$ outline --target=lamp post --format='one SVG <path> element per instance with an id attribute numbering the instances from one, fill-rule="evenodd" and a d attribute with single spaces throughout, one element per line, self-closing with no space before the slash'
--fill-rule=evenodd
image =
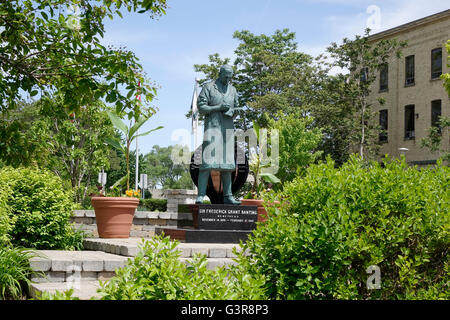
<path id="1" fill-rule="evenodd" d="M 136 141 L 136 161 L 135 184 L 135 191 L 138 191 L 138 186 L 139 168 L 139 158 L 138 143 L 138 139 L 137 135 L 135 139 Z M 141 95 L 139 94 L 136 97 L 140 104 L 141 102 Z M 138 85 L 139 88 L 137 92 L 140 93 L 140 87 L 141 85 L 139 80 Z M 136 135 L 140 134 L 139 133 L 139 130 L 137 130 Z M 137 122 L 137 119 L 136 120 Z"/>
<path id="2" fill-rule="evenodd" d="M 105 173 L 103 168 L 102 167 L 102 172 L 99 173 L 98 178 L 98 182 L 102 187 L 102 192 L 104 193 L 105 191 L 105 187 L 107 179 L 107 173 Z"/>
<path id="3" fill-rule="evenodd" d="M 198 77 L 196 77 L 195 80 L 194 90 L 192 98 L 191 106 L 192 118 L 192 133 L 194 136 L 194 154 L 197 147 L 197 143 L 198 143 L 197 139 L 198 135 L 197 131 L 198 129 L 198 114 L 197 101 L 198 95 L 199 81 L 200 81 Z M 193 183 L 194 191 L 196 188 L 195 183 Z"/>
<path id="4" fill-rule="evenodd" d="M 147 178 L 147 174 L 140 174 L 140 182 L 139 186 L 141 187 L 142 191 L 142 196 L 143 200 L 145 198 L 145 194 L 144 190 L 148 187 Z"/>
<path id="5" fill-rule="evenodd" d="M 402 148 L 397 149 L 399 150 L 401 155 L 403 155 L 404 159 L 405 157 L 405 163 L 406 161 L 406 152 L 410 150 L 407 148 L 402 147 Z"/>

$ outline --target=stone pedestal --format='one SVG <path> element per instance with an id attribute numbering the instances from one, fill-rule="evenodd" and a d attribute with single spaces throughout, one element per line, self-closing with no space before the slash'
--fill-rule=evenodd
<path id="1" fill-rule="evenodd" d="M 179 215 L 184 214 L 191 215 L 191 219 L 178 220 L 181 221 L 191 221 L 191 224 L 181 223 L 175 228 L 167 228 L 159 227 L 155 229 L 155 233 L 159 234 L 163 233 L 172 238 L 183 242 L 200 243 L 239 243 L 241 240 L 245 242 L 248 236 L 256 227 L 256 223 L 258 220 L 258 212 L 256 206 L 229 205 L 221 204 L 188 204 L 186 205 L 179 205 L 178 210 Z"/>

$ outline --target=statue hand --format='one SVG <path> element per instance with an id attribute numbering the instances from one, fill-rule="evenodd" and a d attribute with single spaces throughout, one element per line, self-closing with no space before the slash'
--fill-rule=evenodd
<path id="1" fill-rule="evenodd" d="M 227 103 L 223 103 L 220 107 L 219 110 L 221 111 L 225 111 L 225 112 L 229 110 L 231 106 L 231 105 Z"/>

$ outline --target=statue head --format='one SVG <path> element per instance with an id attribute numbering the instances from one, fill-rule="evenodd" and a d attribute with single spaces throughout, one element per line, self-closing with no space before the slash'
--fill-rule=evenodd
<path id="1" fill-rule="evenodd" d="M 229 65 L 222 65 L 219 72 L 219 80 L 224 84 L 228 84 L 231 79 L 234 73 L 232 67 Z"/>

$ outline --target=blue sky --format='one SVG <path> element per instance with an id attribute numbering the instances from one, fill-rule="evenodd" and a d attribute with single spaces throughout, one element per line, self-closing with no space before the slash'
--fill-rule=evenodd
<path id="1" fill-rule="evenodd" d="M 273 34 L 275 30 L 287 28 L 296 33 L 296 39 L 300 51 L 316 56 L 324 51 L 329 44 L 334 41 L 339 43 L 345 36 L 351 38 L 356 34 L 362 34 L 368 24 L 375 28 L 374 32 L 385 30 L 450 8 L 448 0 L 386 0 L 382 1 L 348 0 L 213 0 L 167 0 L 169 7 L 166 15 L 154 21 L 142 14 L 124 14 L 124 18 L 106 22 L 106 31 L 103 43 L 107 45 L 125 46 L 139 57 L 146 73 L 159 87 L 157 97 L 153 104 L 160 109 L 143 127 L 143 132 L 160 125 L 165 127 L 139 140 L 139 152 L 144 154 L 150 151 L 153 145 L 167 146 L 183 142 L 179 139 L 172 141 L 172 133 L 181 129 L 191 132 L 191 121 L 184 116 L 189 110 L 191 102 L 195 78 L 203 76 L 194 72 L 193 64 L 208 63 L 208 55 L 218 52 L 222 57 L 234 58 L 234 51 L 239 43 L 231 37 L 236 30 L 248 30 L 255 34 Z M 199 141 L 202 137 L 202 129 L 200 128 Z M 189 148 L 193 148 L 193 137 Z"/>

